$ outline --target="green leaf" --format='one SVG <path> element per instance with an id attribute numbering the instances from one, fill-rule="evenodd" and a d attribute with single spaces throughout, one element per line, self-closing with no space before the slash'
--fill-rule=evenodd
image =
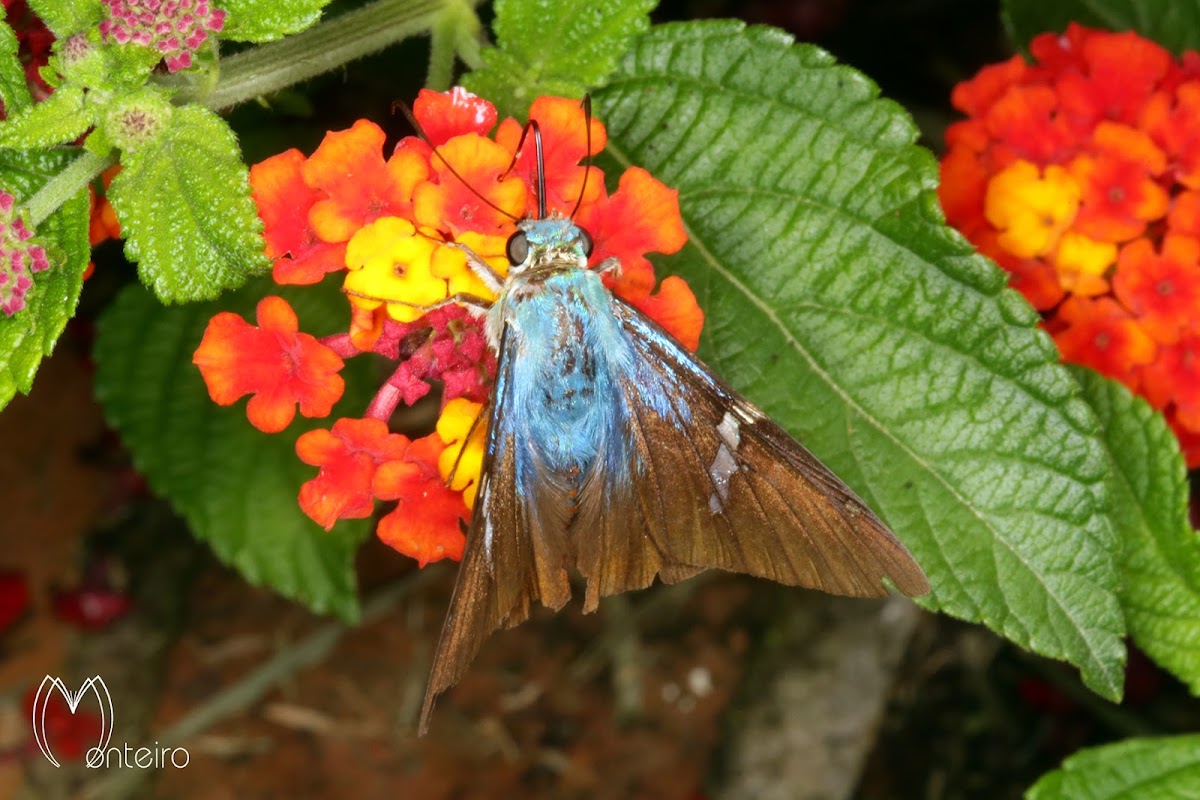
<path id="1" fill-rule="evenodd" d="M 41 360 L 50 354 L 76 307 L 90 253 L 88 237 L 90 201 L 85 190 L 73 197 L 37 226 L 35 241 L 46 247 L 51 266 L 49 270 L 33 275 L 34 283 L 26 297 L 26 308 L 11 317 L 0 316 L 0 408 L 6 406 L 16 392 L 28 393 Z M 18 205 L 33 194 L 70 161 L 68 154 L 61 152 L 25 152 L 0 150 L 0 183 L 17 197 Z"/>
<path id="2" fill-rule="evenodd" d="M 140 277 L 165 302 L 211 299 L 223 291 L 240 286 L 252 272 L 265 270 L 269 265 L 262 251 L 261 224 L 249 193 L 248 172 L 240 157 L 235 136 L 221 117 L 198 105 L 176 107 L 166 128 L 156 141 L 124 156 L 122 170 L 112 182 L 108 194 L 126 235 L 126 256 L 138 264 Z"/>
<path id="3" fill-rule="evenodd" d="M 275 0 L 225 0 L 220 4 L 228 13 L 225 26 L 221 33 L 223 39 L 254 42 L 264 42 L 276 40 L 310 27 L 320 19 L 321 13 L 330 0 L 293 0 L 283 4 Z"/>
<path id="4" fill-rule="evenodd" d="M 1003 0 L 1002 17 L 1012 40 L 1025 49 L 1033 37 L 1044 32 L 1063 32 L 1069 22 L 1116 31 L 1132 30 L 1161 44 L 1179 55 L 1190 49 L 1200 49 L 1200 0 L 1058 0 L 1052 3 L 1041 0 Z"/>
<path id="5" fill-rule="evenodd" d="M 285 296 L 294 306 L 306 331 L 320 322 L 345 318 L 345 299 L 334 287 L 282 290 L 261 280 L 220 302 L 164 307 L 139 285 L 127 288 L 101 318 L 96 345 L 96 392 L 113 427 L 119 431 L 152 488 L 169 499 L 199 537 L 209 543 L 219 557 L 240 571 L 252 583 L 265 585 L 320 612 L 332 611 L 350 620 L 357 615 L 353 561 L 358 544 L 370 533 L 367 520 L 344 521 L 327 533 L 303 514 L 296 501 L 301 484 L 316 474 L 295 455 L 294 442 L 301 432 L 330 423 L 326 421 L 299 418 L 283 434 L 265 435 L 246 420 L 244 401 L 226 409 L 213 404 L 192 358 L 210 318 L 220 310 L 234 310 L 253 322 L 255 302 L 270 292 Z M 341 407 L 365 408 L 367 400 L 362 364 L 355 362 L 347 367 L 347 394 Z"/>
<path id="6" fill-rule="evenodd" d="M 57 39 L 65 39 L 74 34 L 96 25 L 105 18 L 100 0 L 30 0 L 29 6 L 55 35 Z"/>
<path id="7" fill-rule="evenodd" d="M 944 223 L 934 192 L 939 171 L 931 154 L 913 145 L 918 130 L 898 106 L 878 99 L 876 86 L 813 46 L 796 45 L 786 33 L 729 21 L 661 26 L 640 39 L 606 88 L 594 94 L 597 116 L 609 126 L 609 149 L 623 164 L 640 163 L 678 192 L 690 243 L 666 265 L 686 277 L 707 314 L 701 355 L 800 438 L 880 512 L 924 567 L 934 588 L 923 604 L 983 624 L 1027 648 L 1078 664 L 1088 685 L 1110 698 L 1120 695 L 1124 654 L 1115 562 L 1116 541 L 1105 501 L 1108 467 L 1094 418 L 1027 303 L 1005 286 L 1005 276 Z"/>
<path id="8" fill-rule="evenodd" d="M 533 99 L 540 95 L 580 97 L 591 87 L 599 85 L 613 70 L 635 36 L 647 30 L 649 23 L 648 13 L 657 4 L 652 0 L 496 0 L 494 29 L 499 47 L 483 50 L 483 68 L 465 75 L 462 82 L 465 87 L 493 102 L 501 113 L 524 117 Z"/>
<path id="9" fill-rule="evenodd" d="M 72 83 L 60 87 L 42 102 L 27 107 L 0 123 L 0 148 L 27 149 L 47 148 L 72 141 L 86 131 L 92 125 L 92 116 L 85 107 L 83 88 Z"/>
<path id="10" fill-rule="evenodd" d="M 1200 694 L 1200 536 L 1189 526 L 1187 469 L 1177 441 L 1162 416 L 1120 384 L 1081 367 L 1074 371 L 1085 397 L 1101 421 L 1113 468 L 1111 490 L 1116 527 L 1123 544 L 1119 566 L 1122 574 L 1120 596 L 1132 637 L 1141 649 Z"/>
<path id="11" fill-rule="evenodd" d="M 6 116 L 12 116 L 26 109 L 32 102 L 26 79 L 24 68 L 18 58 L 19 43 L 15 32 L 8 23 L 0 24 L 0 100 L 4 105 Z M 0 17 L 4 14 L 0 9 Z"/>
<path id="12" fill-rule="evenodd" d="M 1083 750 L 1068 758 L 1060 769 L 1043 776 L 1024 796 L 1029 800 L 1179 800 L 1200 798 L 1200 735 L 1130 739 L 1119 743 Z"/>

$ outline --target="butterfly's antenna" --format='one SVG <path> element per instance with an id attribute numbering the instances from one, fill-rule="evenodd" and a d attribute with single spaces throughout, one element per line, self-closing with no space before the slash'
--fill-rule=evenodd
<path id="1" fill-rule="evenodd" d="M 545 175 L 542 140 L 539 126 L 536 120 L 529 120 L 524 127 L 512 160 L 505 174 L 514 168 L 521 154 L 527 136 L 532 130 L 534 138 L 537 177 L 538 211 L 538 219 L 546 218 L 545 187 Z"/>
<path id="2" fill-rule="evenodd" d="M 418 136 L 428 144 L 433 152 L 453 176 L 457 178 L 465 187 L 488 206 L 515 221 L 520 218 L 508 212 L 491 201 L 467 181 L 461 175 L 449 162 L 432 143 L 408 105 L 402 101 L 395 101 L 392 105 L 393 113 L 398 107 L 415 130 Z"/>
<path id="3" fill-rule="evenodd" d="M 585 124 L 586 146 L 585 157 L 586 161 L 585 166 L 585 171 L 579 195 L 570 216 L 573 220 L 581 205 L 583 200 L 592 163 L 591 148 L 591 131 L 592 111 L 590 94 L 586 94 L 582 102 L 585 115 Z"/>

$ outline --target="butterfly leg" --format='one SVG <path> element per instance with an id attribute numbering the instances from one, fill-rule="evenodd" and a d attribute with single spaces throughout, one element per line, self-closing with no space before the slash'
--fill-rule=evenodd
<path id="1" fill-rule="evenodd" d="M 350 296 L 413 308 L 426 313 L 451 305 L 459 305 L 474 317 L 483 317 L 492 306 L 492 301 L 469 293 L 457 293 L 437 302 L 427 305 L 414 304 L 406 301 L 361 293 L 343 288 L 343 292 Z"/>
<path id="2" fill-rule="evenodd" d="M 503 286 L 505 279 L 489 264 L 469 247 L 460 243 L 449 243 L 449 245 L 463 252 L 466 257 L 468 266 L 471 270 L 488 288 L 494 294 L 499 294 Z"/>
<path id="3" fill-rule="evenodd" d="M 601 275 L 613 272 L 615 277 L 621 275 L 621 265 L 620 260 L 616 257 L 609 257 L 597 264 L 593 271 Z"/>

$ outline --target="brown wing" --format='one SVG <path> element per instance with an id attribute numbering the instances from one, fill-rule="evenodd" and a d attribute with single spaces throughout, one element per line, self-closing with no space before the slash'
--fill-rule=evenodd
<path id="1" fill-rule="evenodd" d="M 589 580 L 588 596 L 613 594 L 646 585 L 650 568 L 656 568 L 666 582 L 682 579 L 704 568 L 719 568 L 850 596 L 883 596 L 885 577 L 904 593 L 917 596 L 930 590 L 925 576 L 905 548 L 855 494 L 792 437 L 724 383 L 651 320 L 617 299 L 612 306 L 631 340 L 635 355 L 634 375 L 624 385 L 630 437 L 638 474 L 627 480 L 612 477 L 595 496 L 616 499 L 579 516 L 571 536 L 579 540 L 579 569 Z M 603 544 L 584 549 L 594 530 Z M 624 503 L 623 491 L 635 493 L 634 504 Z M 603 518 L 610 509 L 619 511 L 614 519 Z"/>
<path id="2" fill-rule="evenodd" d="M 511 423 L 498 413 L 509 390 L 512 358 L 504 339 L 501 343 L 494 400 L 489 420 L 487 449 L 464 553 L 442 631 L 434 657 L 419 724 L 419 733 L 425 734 L 436 697 L 461 679 L 485 639 L 497 629 L 514 626 L 528 618 L 532 601 L 538 601 L 552 609 L 561 608 L 571 596 L 561 529 L 553 525 L 543 529 L 531 507 L 518 496 L 517 448 L 525 445 Z"/>

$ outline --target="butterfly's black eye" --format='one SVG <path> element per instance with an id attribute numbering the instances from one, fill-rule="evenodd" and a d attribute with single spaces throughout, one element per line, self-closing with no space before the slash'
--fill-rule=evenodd
<path id="1" fill-rule="evenodd" d="M 591 237 L 584 229 L 580 228 L 579 231 L 579 239 L 585 257 L 590 257 L 593 251 L 593 243 Z"/>
<path id="2" fill-rule="evenodd" d="M 508 238 L 506 246 L 506 253 L 511 265 L 515 266 L 521 264 L 527 259 L 529 252 L 528 241 L 525 231 L 518 231 Z"/>

